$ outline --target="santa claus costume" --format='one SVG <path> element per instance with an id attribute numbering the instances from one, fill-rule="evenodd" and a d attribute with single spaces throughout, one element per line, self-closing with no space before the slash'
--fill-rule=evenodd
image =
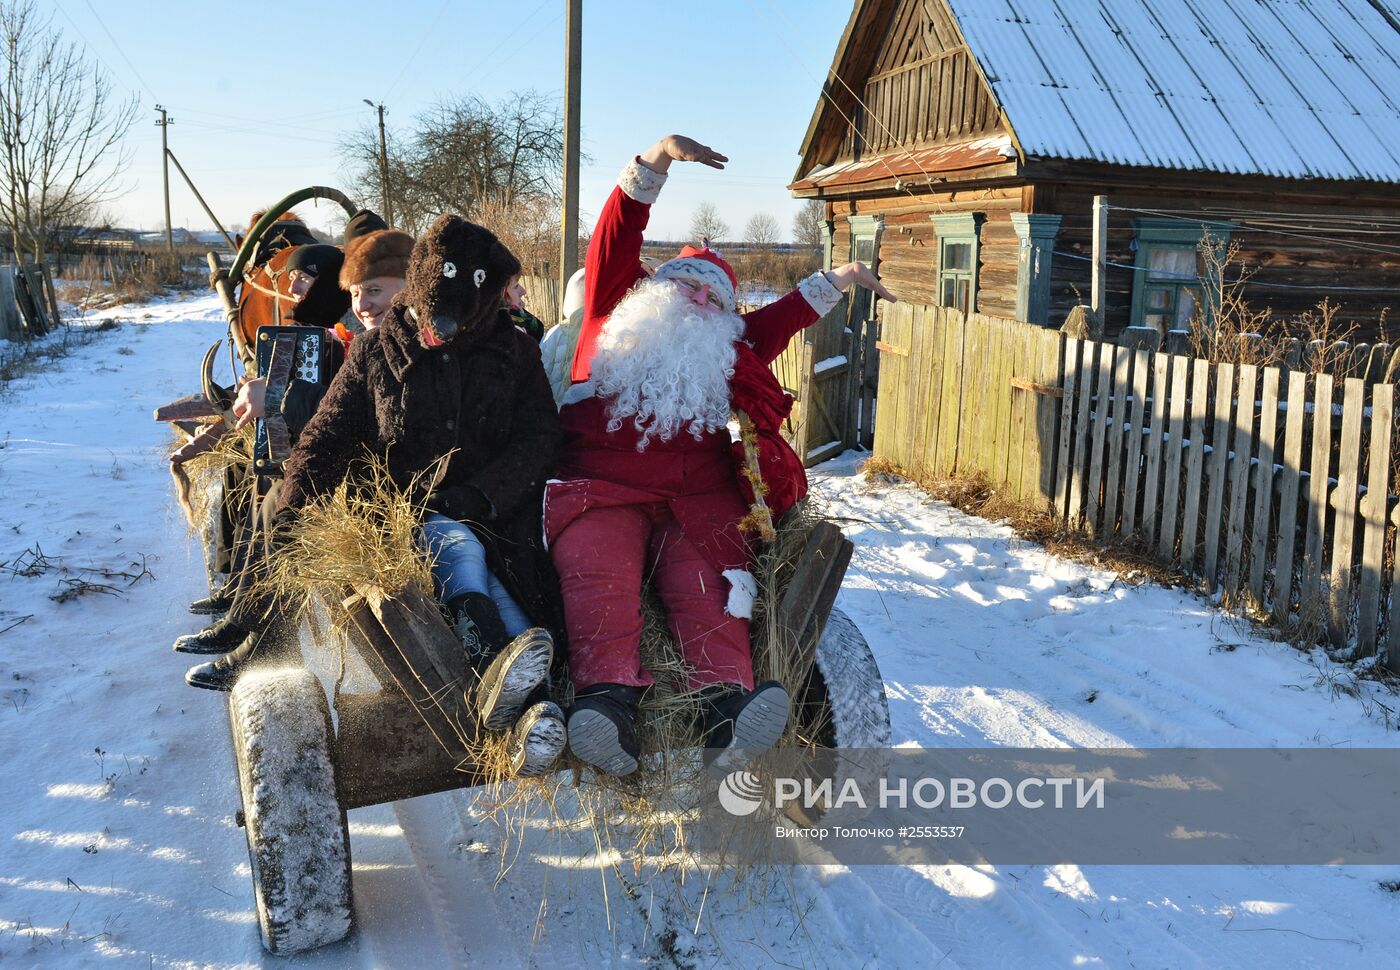
<path id="1" fill-rule="evenodd" d="M 666 177 L 637 159 L 627 165 L 601 214 L 587 255 L 583 320 L 560 416 L 566 439 L 556 478 L 547 487 L 544 526 L 563 592 L 575 702 L 568 724 L 571 749 L 582 759 L 611 774 L 627 774 L 637 767 L 635 716 L 641 692 L 654 681 L 640 662 L 643 582 L 649 582 L 665 604 L 670 630 L 689 673 L 686 688 L 704 691 L 707 748 L 761 748 L 774 744 L 786 725 L 788 697 L 776 682 L 754 686 L 748 625 L 757 585 L 749 569 L 752 551 L 740 527 L 749 507 L 727 425 L 733 408 L 749 411 L 758 428 L 763 477 L 778 514 L 806 493 L 802 464 L 776 432 L 792 403 L 767 368 L 794 335 L 833 308 L 842 295 L 822 273 L 813 274 L 780 300 L 747 314 L 735 313 L 736 278 L 726 262 L 711 250 L 688 247 L 648 279 L 640 261 L 644 229 Z"/>

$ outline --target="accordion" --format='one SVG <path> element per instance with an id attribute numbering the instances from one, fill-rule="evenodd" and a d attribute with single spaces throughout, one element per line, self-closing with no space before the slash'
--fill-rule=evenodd
<path id="1" fill-rule="evenodd" d="M 320 385 L 327 385 L 332 377 L 332 345 L 337 339 L 330 331 L 319 327 L 295 326 L 263 326 L 257 330 L 256 363 L 258 377 L 266 379 L 264 416 L 255 421 L 253 460 L 255 473 L 265 476 L 279 476 L 292 447 L 291 432 L 282 411 L 283 402 L 292 380 L 301 380 Z"/>

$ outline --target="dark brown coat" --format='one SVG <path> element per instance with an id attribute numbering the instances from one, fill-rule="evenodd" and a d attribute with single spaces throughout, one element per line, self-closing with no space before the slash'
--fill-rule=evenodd
<path id="1" fill-rule="evenodd" d="M 286 463 L 280 508 L 294 510 L 336 487 L 366 453 L 386 456 L 390 473 L 402 489 L 456 448 L 440 477 L 419 477 L 417 499 L 431 489 L 466 485 L 480 491 L 492 511 L 480 521 L 467 522 L 486 548 L 490 568 L 533 621 L 557 632 L 563 626 L 557 581 L 541 539 L 542 492 L 560 451 L 561 433 L 549 385 L 535 341 L 516 329 L 505 312 L 492 313 L 439 348 L 425 349 L 403 306 L 395 305 L 380 328 L 355 337 L 346 360 Z"/>

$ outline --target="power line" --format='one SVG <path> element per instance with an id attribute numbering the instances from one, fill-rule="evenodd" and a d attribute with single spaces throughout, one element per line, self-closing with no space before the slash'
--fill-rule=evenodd
<path id="1" fill-rule="evenodd" d="M 922 166 L 912 152 L 897 139 L 862 99 L 846 82 L 834 66 L 826 72 L 843 86 L 868 117 L 873 118 L 889 137 L 899 151 L 908 156 L 924 177 L 928 186 L 932 188 L 934 179 Z M 820 94 L 838 113 L 849 127 L 854 138 L 859 138 L 868 149 L 871 140 L 859 130 L 859 126 L 845 113 L 828 92 L 825 82 L 818 82 L 816 77 L 782 36 L 772 31 L 798 65 L 819 88 Z M 895 181 L 896 189 L 904 191 L 912 199 L 919 199 L 904 183 L 903 178 L 897 174 L 882 153 L 877 152 L 875 157 Z M 944 206 L 931 191 L 926 199 L 941 213 L 946 211 Z M 792 27 L 790 19 L 787 24 Z"/>
<path id="2" fill-rule="evenodd" d="M 154 100 L 156 95 L 129 58 L 89 0 L 84 0 L 85 4 L 116 49 L 118 53 L 130 69 L 132 73 Z"/>
<path id="3" fill-rule="evenodd" d="M 406 59 L 403 66 L 383 96 L 386 101 L 393 93 L 411 65 L 415 63 L 420 52 L 430 36 L 432 36 L 434 29 L 451 0 L 445 0 L 442 4 L 415 46 L 412 52 Z"/>
<path id="4" fill-rule="evenodd" d="M 495 51 L 482 59 L 477 65 L 462 78 L 463 85 L 477 75 L 494 57 L 498 56 L 503 52 L 508 55 L 513 52 L 508 43 L 553 0 L 542 0 L 526 17 L 522 19 L 512 31 L 495 46 Z M 550 21 L 543 26 L 548 26 L 554 21 Z"/>
<path id="5" fill-rule="evenodd" d="M 1292 232 L 1274 228 L 1265 228 L 1251 227 L 1246 223 L 1241 227 L 1233 227 L 1231 232 L 1242 231 L 1250 231 L 1327 243 L 1335 247 L 1366 252 L 1395 255 L 1400 255 L 1400 247 L 1374 245 L 1317 235 Z M 1167 210 L 1114 206 L 1110 208 L 1122 211 L 1150 215 L 1178 221 L 1196 224 L 1208 223 L 1212 221 L 1212 217 L 1199 214 L 1195 217 L 1177 215 Z"/>
<path id="6" fill-rule="evenodd" d="M 1263 281 L 1251 277 L 1246 279 L 1224 280 L 1225 285 L 1241 283 L 1249 287 L 1264 287 L 1280 289 L 1368 293 L 1400 293 L 1400 287 L 1383 287 L 1361 286 L 1354 287 L 1317 284 L 1294 284 Z M 1196 285 L 1201 282 L 1198 274 L 1187 277 L 1183 275 L 1171 277 L 1164 275 L 1160 278 L 1162 283 L 1176 283 L 1184 285 Z M 1112 261 L 1105 261 L 1104 265 L 1137 273 L 1149 273 L 1153 271 L 1152 267 L 1121 263 Z M 1088 262 L 1093 262 L 1093 257 L 1056 249 L 1052 252 L 1056 256 Z"/>

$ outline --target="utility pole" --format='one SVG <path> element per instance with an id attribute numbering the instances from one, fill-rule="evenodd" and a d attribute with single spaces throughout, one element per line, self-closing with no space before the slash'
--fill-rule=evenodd
<path id="1" fill-rule="evenodd" d="M 1108 196 L 1096 195 L 1093 199 L 1092 263 L 1091 286 L 1091 307 L 1100 327 L 1105 326 L 1105 283 L 1108 210 Z"/>
<path id="2" fill-rule="evenodd" d="M 394 223 L 394 216 L 390 197 L 389 180 L 385 125 L 384 121 L 385 107 L 382 103 L 378 104 L 367 99 L 361 99 L 368 105 L 377 110 L 378 116 L 379 151 L 382 197 L 383 218 L 391 227 Z"/>
<path id="3" fill-rule="evenodd" d="M 161 117 L 154 123 L 162 129 L 162 158 L 164 193 L 164 207 L 168 249 L 174 253 L 173 230 L 171 219 L 169 181 L 169 154 L 167 132 L 169 125 L 173 124 L 175 119 L 168 117 L 167 112 L 161 105 L 156 105 L 155 109 Z"/>
<path id="4" fill-rule="evenodd" d="M 561 225 L 561 239 L 559 297 L 561 304 L 569 280 L 578 267 L 578 216 L 580 135 L 582 0 L 566 0 L 566 90 L 564 124 L 563 207 Z"/>

